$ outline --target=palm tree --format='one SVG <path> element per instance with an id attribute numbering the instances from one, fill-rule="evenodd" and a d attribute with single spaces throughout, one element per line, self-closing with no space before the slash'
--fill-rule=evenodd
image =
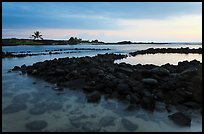
<path id="1" fill-rule="evenodd" d="M 31 36 L 34 37 L 34 40 L 37 39 L 41 38 L 39 39 L 43 40 L 42 36 L 39 31 L 35 31 L 37 32 L 33 32 L 35 33 Z"/>

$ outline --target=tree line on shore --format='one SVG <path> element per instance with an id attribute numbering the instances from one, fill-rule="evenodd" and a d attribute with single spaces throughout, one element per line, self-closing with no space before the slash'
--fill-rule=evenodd
<path id="1" fill-rule="evenodd" d="M 35 31 L 34 34 L 32 34 L 30 38 L 34 38 L 32 39 L 20 39 L 14 38 L 6 39 L 2 39 L 2 44 L 3 46 L 16 45 L 74 45 L 82 43 L 86 43 L 97 44 L 97 45 L 102 44 L 169 44 L 167 43 L 162 43 L 146 42 L 136 42 L 126 41 L 122 41 L 114 43 L 106 43 L 101 41 L 95 40 L 90 41 L 88 40 L 82 40 L 81 38 L 73 37 L 68 38 L 70 39 L 64 40 L 50 40 L 46 39 L 46 40 L 42 38 L 42 35 L 40 31 Z"/>

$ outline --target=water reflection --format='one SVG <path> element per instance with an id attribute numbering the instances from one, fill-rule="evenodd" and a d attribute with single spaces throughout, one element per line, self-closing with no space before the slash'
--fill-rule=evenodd
<path id="1" fill-rule="evenodd" d="M 124 62 L 132 65 L 141 64 L 147 64 L 162 65 L 168 63 L 175 65 L 178 65 L 178 62 L 186 61 L 184 60 L 190 61 L 195 59 L 201 62 L 202 64 L 202 54 L 145 54 L 143 55 L 131 56 L 120 60 L 116 60 L 115 63 L 120 63 Z"/>

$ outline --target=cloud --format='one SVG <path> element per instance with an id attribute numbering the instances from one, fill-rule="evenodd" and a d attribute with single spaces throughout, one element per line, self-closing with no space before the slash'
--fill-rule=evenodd
<path id="1" fill-rule="evenodd" d="M 60 39 L 64 39 L 72 36 L 76 36 L 85 39 L 97 39 L 105 41 L 118 41 L 122 40 L 143 41 L 202 41 L 202 3 L 174 2 L 163 3 L 159 2 L 158 3 L 144 2 L 119 2 L 115 3 L 99 2 L 91 2 L 85 3 L 81 2 L 55 3 L 40 3 L 36 2 L 32 3 L 28 2 L 21 3 L 3 2 L 2 11 L 2 26 L 3 37 L 9 37 L 28 38 L 30 34 L 37 30 L 40 30 L 45 38 Z"/>

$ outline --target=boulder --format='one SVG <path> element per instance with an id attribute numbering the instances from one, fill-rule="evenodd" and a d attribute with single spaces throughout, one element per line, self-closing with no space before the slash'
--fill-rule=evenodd
<path id="1" fill-rule="evenodd" d="M 61 75 L 65 74 L 65 71 L 63 69 L 57 68 L 55 71 L 56 74 Z"/>
<path id="2" fill-rule="evenodd" d="M 96 102 L 100 101 L 101 96 L 99 92 L 97 91 L 95 91 L 87 95 L 87 101 L 90 102 Z"/>
<path id="3" fill-rule="evenodd" d="M 145 84 L 151 85 L 155 85 L 159 82 L 155 79 L 149 78 L 144 78 L 146 79 L 142 79 L 142 82 Z"/>
<path id="4" fill-rule="evenodd" d="M 188 126 L 189 128 L 191 124 L 191 119 L 186 115 L 180 112 L 177 112 L 173 114 L 168 116 L 174 123 L 180 126 L 184 127 Z"/>
<path id="5" fill-rule="evenodd" d="M 98 69 L 96 68 L 91 68 L 89 71 L 90 74 L 92 75 L 96 75 L 98 73 Z"/>
<path id="6" fill-rule="evenodd" d="M 145 110 L 153 111 L 155 107 L 155 100 L 153 96 L 144 96 L 141 101 L 141 104 L 142 108 L 147 109 Z"/>
<path id="7" fill-rule="evenodd" d="M 117 89 L 119 93 L 119 94 L 123 95 L 129 93 L 130 89 L 128 84 L 124 83 L 120 83 L 117 87 Z"/>
<path id="8" fill-rule="evenodd" d="M 192 76 L 197 74 L 198 69 L 196 67 L 192 67 L 190 68 L 189 68 L 181 72 L 181 75 L 188 75 Z"/>
<path id="9" fill-rule="evenodd" d="M 22 69 L 18 66 L 16 66 L 11 70 L 14 71 L 20 71 Z"/>
<path id="10" fill-rule="evenodd" d="M 147 78 L 152 76 L 152 72 L 149 70 L 142 70 L 140 71 L 142 76 L 142 77 Z"/>
<path id="11" fill-rule="evenodd" d="M 37 74 L 38 70 L 37 69 L 33 69 L 32 72 L 33 75 Z"/>
<path id="12" fill-rule="evenodd" d="M 157 67 L 155 68 L 154 68 L 150 71 L 153 73 L 160 76 L 168 76 L 170 74 L 169 70 L 165 69 L 166 68 Z"/>
<path id="13" fill-rule="evenodd" d="M 199 109 L 201 107 L 198 103 L 194 102 L 185 102 L 184 105 L 193 109 Z"/>
<path id="14" fill-rule="evenodd" d="M 127 75 L 131 75 L 133 72 L 133 70 L 129 68 L 121 67 L 117 69 L 119 70 L 118 71 L 126 74 Z"/>

